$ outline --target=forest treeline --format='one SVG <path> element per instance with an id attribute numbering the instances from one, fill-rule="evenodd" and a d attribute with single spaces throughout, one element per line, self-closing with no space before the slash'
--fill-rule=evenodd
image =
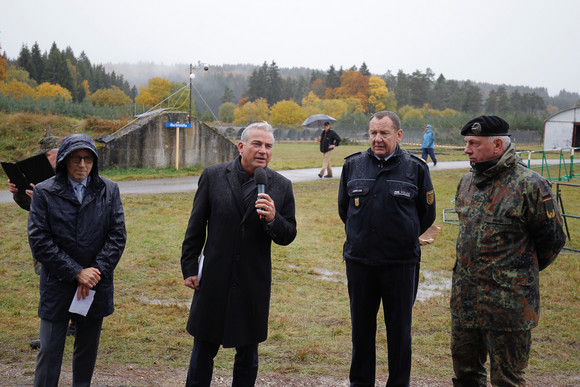
<path id="1" fill-rule="evenodd" d="M 247 65 L 210 66 L 209 71 L 196 71 L 193 86 L 193 114 L 203 121 L 216 121 L 245 125 L 250 121 L 267 120 L 277 126 L 298 129 L 305 117 L 317 113 L 326 113 L 338 119 L 339 123 L 356 125 L 366 122 L 368 115 L 383 108 L 397 111 L 406 126 L 422 125 L 425 120 L 440 122 L 441 127 L 455 127 L 470 114 L 496 114 L 508 117 L 512 125 L 520 129 L 542 130 L 544 119 L 561 110 L 580 105 L 580 95 L 563 90 L 555 97 L 549 96 L 545 88 L 532 88 L 524 86 L 494 85 L 448 79 L 442 74 L 437 76 L 429 68 L 408 74 L 400 70 L 395 74 L 390 72 L 380 75 L 372 74 L 365 63 L 345 69 L 332 66 L 326 71 L 303 68 L 280 69 L 274 61 L 259 66 Z M 84 51 L 77 57 L 69 46 L 61 51 L 54 42 L 49 51 L 43 53 L 36 42 L 30 49 L 24 44 L 17 57 L 10 59 L 5 52 L 0 57 L 0 110 L 7 112 L 24 111 L 70 115 L 83 118 L 97 116 L 108 119 L 127 118 L 156 106 L 180 110 L 189 109 L 189 79 L 183 80 L 184 69 L 178 68 L 172 73 L 162 74 L 150 73 L 146 84 L 138 87 L 116 70 L 108 72 L 105 65 L 91 63 Z"/>

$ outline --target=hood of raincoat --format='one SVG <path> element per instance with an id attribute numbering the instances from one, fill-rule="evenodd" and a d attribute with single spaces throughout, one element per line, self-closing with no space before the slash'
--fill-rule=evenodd
<path id="1" fill-rule="evenodd" d="M 95 143 L 90 135 L 82 133 L 78 133 L 65 137 L 62 141 L 58 151 L 57 157 L 56 174 L 62 173 L 66 174 L 67 172 L 66 162 L 65 161 L 67 156 L 73 152 L 80 149 L 86 149 L 92 152 L 95 159 L 90 174 L 92 176 L 98 176 L 98 155 Z"/>

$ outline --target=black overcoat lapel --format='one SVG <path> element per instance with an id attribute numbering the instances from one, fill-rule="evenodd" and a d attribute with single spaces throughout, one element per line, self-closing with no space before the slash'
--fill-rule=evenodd
<path id="1" fill-rule="evenodd" d="M 229 164 L 226 171 L 226 179 L 230 187 L 231 192 L 234 198 L 233 198 L 240 216 L 244 214 L 245 210 L 242 195 L 241 186 L 235 170 L 235 163 L 238 160 L 235 160 Z"/>

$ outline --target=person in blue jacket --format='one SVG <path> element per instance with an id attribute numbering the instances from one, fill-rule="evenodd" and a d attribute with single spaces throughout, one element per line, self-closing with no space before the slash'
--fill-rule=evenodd
<path id="1" fill-rule="evenodd" d="M 33 191 L 28 223 L 29 244 L 34 258 L 42 264 L 39 289 L 40 295 L 38 314 L 41 319 L 40 334 L 40 350 L 37 357 L 34 386 L 58 386 L 68 324 L 72 318 L 76 321 L 75 340 L 73 354 L 73 386 L 90 386 L 96 360 L 103 318 L 113 313 L 113 272 L 125 248 L 126 236 L 124 213 L 117 184 L 98 175 L 98 153 L 93 139 L 88 134 L 74 134 L 63 139 L 57 155 L 56 175 L 36 185 Z M 85 300 L 94 289 L 94 298 L 85 316 L 69 312 L 72 299 Z"/>
<path id="2" fill-rule="evenodd" d="M 435 136 L 433 131 L 431 125 L 427 124 L 425 128 L 425 132 L 423 136 L 422 147 L 422 158 L 427 162 L 429 155 L 433 162 L 433 166 L 437 166 L 437 160 L 435 156 L 434 150 Z"/>
<path id="3" fill-rule="evenodd" d="M 420 249 L 419 236 L 431 226 L 435 219 L 435 197 L 428 167 L 424 161 L 400 148 L 399 143 L 403 135 L 399 118 L 393 111 L 379 111 L 372 116 L 369 125 L 370 149 L 347 157 L 344 164 L 339 187 L 338 200 L 339 215 L 345 224 L 346 239 L 343 250 L 343 256 L 345 261 L 350 303 L 353 348 L 350 371 L 350 386 L 375 386 L 377 313 L 382 300 L 387 333 L 389 376 L 387 386 L 409 386 L 411 365 L 411 336 L 412 308 L 416 297 L 419 278 Z"/>

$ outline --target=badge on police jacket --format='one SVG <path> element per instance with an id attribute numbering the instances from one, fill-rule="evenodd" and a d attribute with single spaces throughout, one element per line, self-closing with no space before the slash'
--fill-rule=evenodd
<path id="1" fill-rule="evenodd" d="M 431 190 L 426 193 L 426 201 L 428 205 L 432 205 L 434 201 L 434 192 L 435 191 Z"/>

